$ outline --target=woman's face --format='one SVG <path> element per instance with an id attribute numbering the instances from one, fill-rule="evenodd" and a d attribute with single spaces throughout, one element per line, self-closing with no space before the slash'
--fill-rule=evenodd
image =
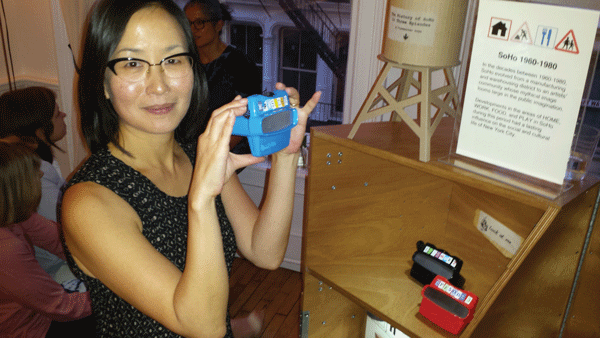
<path id="1" fill-rule="evenodd" d="M 192 67 L 185 73 L 183 77 L 173 78 L 166 76 L 158 64 L 162 60 L 175 54 L 189 52 L 183 31 L 176 20 L 163 9 L 155 7 L 148 7 L 140 10 L 131 16 L 121 39 L 109 60 L 129 57 L 144 60 L 152 65 L 139 81 L 134 82 L 123 79 L 107 68 L 104 85 L 106 98 L 110 100 L 119 117 L 121 132 L 128 130 L 154 134 L 172 133 L 177 127 L 187 112 L 191 100 L 194 78 Z M 131 63 L 138 65 L 142 63 Z"/>
<path id="2" fill-rule="evenodd" d="M 208 15 L 206 14 L 202 5 L 195 4 L 189 6 L 185 9 L 185 13 L 191 26 L 196 45 L 199 50 L 219 40 L 219 34 L 222 27 L 222 21 L 216 22 L 208 21 Z"/>
<path id="3" fill-rule="evenodd" d="M 66 114 L 60 110 L 57 104 L 55 104 L 54 112 L 52 117 L 53 131 L 52 135 L 50 137 L 50 142 L 56 142 L 62 139 L 66 134 L 67 130 L 65 120 Z"/>

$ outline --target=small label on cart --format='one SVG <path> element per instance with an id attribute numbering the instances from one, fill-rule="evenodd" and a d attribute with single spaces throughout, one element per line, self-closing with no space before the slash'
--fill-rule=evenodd
<path id="1" fill-rule="evenodd" d="M 509 228 L 490 216 L 486 213 L 477 209 L 475 217 L 475 225 L 480 232 L 497 248 L 498 248 L 503 255 L 509 258 L 512 258 L 519 248 L 523 240 L 523 238 Z"/>
<path id="2" fill-rule="evenodd" d="M 442 261 L 447 264 L 453 267 L 456 267 L 457 263 L 455 259 L 451 256 L 434 249 L 429 246 L 425 246 L 423 250 L 423 252 Z"/>
<path id="3" fill-rule="evenodd" d="M 466 293 L 463 292 L 457 289 L 451 285 L 440 280 L 436 281 L 435 286 L 439 289 L 443 291 L 452 297 L 460 301 L 464 301 L 467 297 Z"/>

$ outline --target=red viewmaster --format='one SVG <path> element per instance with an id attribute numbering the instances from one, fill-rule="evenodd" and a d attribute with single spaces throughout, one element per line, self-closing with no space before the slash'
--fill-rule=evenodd
<path id="1" fill-rule="evenodd" d="M 445 278 L 441 276 L 436 276 L 436 278 L 422 289 L 422 300 L 419 311 L 422 315 L 445 330 L 453 334 L 459 334 L 472 319 L 475 308 L 478 301 L 478 297 L 470 292 L 459 289 L 454 286 Z"/>

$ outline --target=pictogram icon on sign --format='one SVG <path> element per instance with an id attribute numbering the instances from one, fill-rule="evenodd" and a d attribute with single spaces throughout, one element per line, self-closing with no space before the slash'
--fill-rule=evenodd
<path id="1" fill-rule="evenodd" d="M 512 23 L 512 21 L 510 20 L 492 17 L 490 23 L 490 25 L 488 33 L 488 37 L 493 38 L 504 40 L 508 41 L 510 31 Z"/>
<path id="2" fill-rule="evenodd" d="M 573 30 L 569 30 L 569 31 L 560 41 L 555 47 L 556 50 L 561 51 L 577 54 L 579 54 L 579 50 L 577 44 L 574 34 Z"/>
<path id="3" fill-rule="evenodd" d="M 518 30 L 513 35 L 510 40 L 514 42 L 517 42 L 531 44 L 533 43 L 533 39 L 528 26 L 526 22 L 524 22 Z"/>
<path id="4" fill-rule="evenodd" d="M 554 27 L 544 26 L 538 26 L 537 32 L 535 40 L 535 45 L 547 48 L 554 48 L 557 34 L 558 33 L 558 29 Z"/>

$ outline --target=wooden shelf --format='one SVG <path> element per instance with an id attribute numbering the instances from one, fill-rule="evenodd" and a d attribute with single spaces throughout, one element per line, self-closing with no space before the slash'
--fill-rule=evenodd
<path id="1" fill-rule="evenodd" d="M 418 138 L 400 122 L 364 123 L 352 140 L 347 138 L 351 125 L 320 127 L 311 129 L 311 148 L 309 173 L 307 177 L 303 239 L 303 270 L 305 277 L 304 309 L 324 323 L 342 322 L 349 311 L 363 318 L 367 310 L 412 337 L 438 337 L 453 336 L 435 326 L 418 313 L 423 286 L 409 276 L 417 241 L 429 242 L 464 260 L 462 275 L 467 279 L 463 288 L 477 294 L 480 300 L 473 320 L 460 336 L 470 337 L 507 285 L 518 289 L 526 282 L 514 277 L 525 260 L 542 255 L 538 243 L 549 228 L 568 225 L 576 238 L 575 245 L 581 245 L 591 217 L 599 180 L 591 178 L 577 185 L 556 199 L 552 200 L 435 160 L 448 154 L 453 120 L 445 120 L 432 139 L 432 162 L 419 162 Z M 494 218 L 522 237 L 524 241 L 513 258 L 507 258 L 478 231 L 474 217 L 479 210 Z M 345 329 L 339 326 L 310 324 L 308 337 L 337 337 L 342 331 L 349 337 L 361 337 L 357 326 Z M 566 286 L 553 296 L 558 304 L 566 304 L 575 274 L 564 277 Z M 309 286 L 319 281 L 336 293 L 335 300 L 322 301 L 320 292 Z M 553 265 L 560 269 L 563 264 L 571 264 L 578 256 Z M 551 241 L 545 245 L 557 245 Z M 509 301 L 504 308 L 512 306 Z"/>

